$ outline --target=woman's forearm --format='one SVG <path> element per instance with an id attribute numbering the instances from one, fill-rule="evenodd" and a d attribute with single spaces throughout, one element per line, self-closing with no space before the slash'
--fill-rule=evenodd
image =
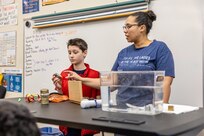
<path id="1" fill-rule="evenodd" d="M 164 78 L 163 89 L 163 101 L 164 103 L 168 103 L 169 101 L 171 90 L 171 85 L 173 81 L 173 77 L 167 76 Z"/>
<path id="2" fill-rule="evenodd" d="M 92 87 L 96 89 L 100 89 L 100 78 L 81 78 L 82 83 L 88 86 Z"/>

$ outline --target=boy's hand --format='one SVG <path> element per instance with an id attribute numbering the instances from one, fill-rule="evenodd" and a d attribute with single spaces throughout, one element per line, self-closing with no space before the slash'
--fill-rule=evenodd
<path id="1" fill-rule="evenodd" d="M 52 79 L 53 83 L 55 86 L 55 90 L 60 91 L 61 91 L 62 87 L 61 77 L 59 75 L 55 74 L 53 74 Z"/>

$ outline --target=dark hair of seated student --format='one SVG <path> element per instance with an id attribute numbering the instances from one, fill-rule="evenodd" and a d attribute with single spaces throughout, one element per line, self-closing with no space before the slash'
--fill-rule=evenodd
<path id="1" fill-rule="evenodd" d="M 25 106 L 12 103 L 11 102 L 1 101 L 0 104 L 0 136 L 40 136 L 40 131 L 37 126 L 36 122 L 34 118 L 27 108 Z"/>

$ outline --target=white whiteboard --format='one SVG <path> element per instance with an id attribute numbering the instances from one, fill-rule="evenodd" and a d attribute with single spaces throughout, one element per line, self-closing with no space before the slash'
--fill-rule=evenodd
<path id="1" fill-rule="evenodd" d="M 113 64 L 117 56 L 117 53 L 123 48 L 130 44 L 126 40 L 123 31 L 122 27 L 126 18 L 117 18 L 119 19 L 114 19 L 92 22 L 56 27 L 44 29 L 32 29 L 32 25 L 30 28 L 25 27 L 25 44 L 24 49 L 25 53 L 24 74 L 24 94 L 31 93 L 39 93 L 39 90 L 43 88 L 48 88 L 51 92 L 54 88 L 51 80 L 52 74 L 56 73 L 60 73 L 70 65 L 68 58 L 67 47 L 67 43 L 68 39 L 74 38 L 78 37 L 84 39 L 88 44 L 88 55 L 85 62 L 90 64 L 91 68 L 95 69 L 100 71 L 111 70 Z"/>

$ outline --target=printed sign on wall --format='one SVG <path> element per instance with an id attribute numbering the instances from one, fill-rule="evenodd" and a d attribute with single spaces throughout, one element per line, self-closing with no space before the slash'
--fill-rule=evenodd
<path id="1" fill-rule="evenodd" d="M 0 55 L 1 53 L 0 58 L 0 66 L 15 66 L 16 62 L 16 31 L 12 31 L 10 32 L 3 32 L 1 33 L 0 31 Z"/>
<path id="2" fill-rule="evenodd" d="M 22 91 L 22 70 L 14 69 L 2 69 L 3 79 L 3 86 L 7 88 L 7 91 L 13 92 L 17 92 L 21 93 Z"/>
<path id="3" fill-rule="evenodd" d="M 23 14 L 32 13 L 30 12 L 35 12 L 39 11 L 39 0 L 23 0 Z"/>
<path id="4" fill-rule="evenodd" d="M 17 5 L 15 4 L 10 4 L 12 5 L 2 6 L 0 8 L 0 28 L 1 26 L 12 25 L 16 25 L 17 23 Z"/>
<path id="5" fill-rule="evenodd" d="M 4 86 L 6 87 L 8 91 L 13 92 L 22 92 L 22 74 L 7 74 L 3 73 L 4 77 Z"/>

